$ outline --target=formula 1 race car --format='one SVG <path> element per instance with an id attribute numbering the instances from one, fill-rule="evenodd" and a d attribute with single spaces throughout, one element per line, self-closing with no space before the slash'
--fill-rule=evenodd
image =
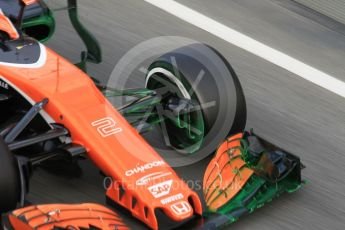
<path id="1" fill-rule="evenodd" d="M 301 172 L 302 166 L 299 158 L 266 141 L 250 131 L 245 131 L 246 119 L 246 105 L 241 85 L 234 71 L 224 57 L 211 47 L 196 43 L 176 49 L 159 57 L 149 66 L 144 86 L 139 89 L 115 89 L 106 87 L 85 73 L 87 62 L 99 63 L 101 59 L 101 49 L 96 39 L 78 20 L 76 0 L 69 0 L 67 9 L 73 25 L 87 47 L 87 51 L 82 52 L 80 63 L 74 65 L 42 44 L 54 34 L 55 22 L 52 12 L 43 1 L 29 0 L 0 0 L 0 123 L 0 211 L 3 215 L 3 225 L 10 229 L 130 229 L 132 224 L 121 221 L 121 216 L 130 214 L 152 229 L 182 228 L 195 229 L 217 229 L 234 222 L 285 192 L 294 192 L 302 186 Z M 36 168 L 56 158 L 78 160 L 84 155 L 91 159 L 104 175 L 112 179 L 106 191 L 107 203 L 114 211 L 99 205 L 91 204 L 74 205 L 60 204 L 25 206 L 30 177 Z M 176 172 L 167 162 L 140 134 L 151 131 L 153 127 L 159 127 L 166 146 L 173 150 L 182 161 L 187 161 L 203 154 L 202 159 L 207 162 L 207 168 L 196 163 L 191 165 L 203 180 L 201 191 L 195 191 L 183 181 L 183 171 Z M 116 96 L 131 97 L 131 101 L 123 106 L 115 108 L 108 99 Z"/>

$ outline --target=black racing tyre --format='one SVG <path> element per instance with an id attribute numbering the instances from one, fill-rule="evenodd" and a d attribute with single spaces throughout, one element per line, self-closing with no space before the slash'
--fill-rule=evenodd
<path id="1" fill-rule="evenodd" d="M 20 196 L 20 177 L 19 172 L 18 165 L 13 155 L 8 148 L 8 147 L 2 138 L 0 136 L 0 213 L 4 213 L 9 211 L 15 209 Z"/>
<path id="2" fill-rule="evenodd" d="M 169 144 L 176 150 L 181 153 L 187 154 L 200 153 L 205 157 L 214 151 L 219 144 L 229 135 L 241 132 L 245 129 L 246 121 L 246 103 L 242 88 L 237 76 L 231 66 L 221 54 L 214 49 L 203 44 L 196 43 L 175 50 L 160 57 L 151 64 L 146 79 L 146 88 L 162 93 L 158 88 L 165 88 L 172 91 L 175 96 L 185 99 L 189 99 L 198 104 L 201 112 L 204 126 L 203 143 L 195 148 L 189 148 L 189 145 L 196 144 L 186 138 L 185 133 L 181 131 L 168 121 L 166 121 L 167 133 L 172 143 Z M 176 90 L 172 90 L 170 85 L 175 85 Z"/>

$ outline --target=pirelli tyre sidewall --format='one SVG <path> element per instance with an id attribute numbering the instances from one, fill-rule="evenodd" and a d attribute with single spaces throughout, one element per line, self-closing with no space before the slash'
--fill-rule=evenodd
<path id="1" fill-rule="evenodd" d="M 189 45 L 173 51 L 160 57 L 149 67 L 149 71 L 160 68 L 173 74 L 183 85 L 185 91 L 193 93 L 192 98 L 198 101 L 201 107 L 203 113 L 206 133 L 203 146 L 196 154 L 188 156 L 184 161 L 196 162 L 194 160 L 206 157 L 212 153 L 217 147 L 228 135 L 244 131 L 246 123 L 246 105 L 243 91 L 237 76 L 231 66 L 221 54 L 214 49 L 203 44 L 198 43 Z M 146 79 L 146 87 L 151 89 L 154 84 L 154 77 L 148 75 Z M 210 103 L 215 102 L 214 106 L 202 106 Z M 201 70 L 204 72 L 203 77 L 199 79 Z M 175 71 L 178 70 L 178 75 Z"/>
<path id="2" fill-rule="evenodd" d="M 15 209 L 20 195 L 20 180 L 18 166 L 15 158 L 8 148 L 8 147 L 2 138 L 0 136 L 0 213 L 4 213 L 9 211 Z"/>

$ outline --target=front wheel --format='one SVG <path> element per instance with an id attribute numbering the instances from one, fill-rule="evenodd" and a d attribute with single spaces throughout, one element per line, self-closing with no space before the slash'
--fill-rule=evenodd
<path id="1" fill-rule="evenodd" d="M 9 211 L 15 209 L 20 195 L 20 180 L 18 166 L 15 158 L 8 148 L 8 147 L 2 138 L 0 136 L 0 195 L 1 193 L 0 200 L 0 213 L 4 213 Z"/>
<path id="2" fill-rule="evenodd" d="M 162 103 L 160 108 L 165 116 L 163 124 L 161 126 L 166 144 L 172 147 L 178 152 L 189 156 L 196 155 L 205 157 L 214 151 L 217 147 L 228 135 L 244 131 L 246 120 L 246 105 L 243 91 L 237 76 L 230 65 L 220 53 L 206 45 L 196 43 L 191 45 L 180 48 L 164 55 L 160 57 L 151 64 L 146 79 L 146 88 L 153 90 L 163 98 Z"/>

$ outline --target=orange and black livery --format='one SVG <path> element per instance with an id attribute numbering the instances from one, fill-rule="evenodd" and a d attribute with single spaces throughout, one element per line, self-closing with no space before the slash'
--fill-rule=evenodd
<path id="1" fill-rule="evenodd" d="M 67 0 L 69 13 L 73 25 L 87 47 L 79 64 L 72 63 L 43 44 L 51 35 L 54 29 L 52 12 L 43 0 L 9 1 L 0 0 L 0 97 L 0 211 L 7 214 L 7 225 L 16 229 L 131 229 L 131 224 L 122 220 L 122 215 L 130 215 L 152 229 L 164 229 L 185 226 L 207 229 L 219 228 L 235 221 L 242 216 L 252 212 L 283 193 L 296 191 L 302 185 L 300 158 L 277 147 L 253 133 L 245 131 L 246 111 L 245 98 L 238 78 L 231 66 L 219 52 L 203 44 L 193 44 L 176 49 L 157 58 L 147 68 L 145 85 L 137 89 L 115 89 L 106 87 L 86 74 L 86 62 L 100 63 L 101 59 L 101 49 L 96 39 L 79 21 L 77 13 L 77 1 Z M 29 191 L 29 181 L 36 168 L 55 159 L 78 161 L 84 156 L 89 157 L 104 175 L 112 179 L 106 192 L 108 207 L 119 206 L 127 210 L 126 214 L 95 204 L 55 204 L 45 205 L 35 204 L 27 206 L 26 196 Z M 208 160 L 207 156 L 214 154 L 205 172 L 199 169 L 203 184 L 203 191 L 193 191 L 169 164 L 142 136 L 142 132 L 149 132 L 154 127 L 159 127 L 166 146 L 183 159 L 193 158 L 210 148 L 209 154 L 205 155 L 203 161 Z M 108 98 L 114 96 L 130 96 L 133 101 L 121 107 L 114 106 Z M 198 80 L 198 87 L 192 86 L 202 69 L 204 77 Z M 211 101 L 213 106 L 203 106 Z M 189 167 L 200 167 L 196 164 Z"/>

